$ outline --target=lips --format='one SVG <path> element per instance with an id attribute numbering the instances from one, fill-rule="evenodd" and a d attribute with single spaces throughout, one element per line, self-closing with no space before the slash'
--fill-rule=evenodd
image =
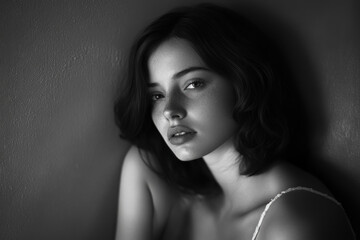
<path id="1" fill-rule="evenodd" d="M 172 145 L 179 145 L 184 143 L 192 139 L 196 133 L 195 131 L 190 128 L 183 126 L 178 126 L 169 128 L 167 134 L 168 139 Z"/>

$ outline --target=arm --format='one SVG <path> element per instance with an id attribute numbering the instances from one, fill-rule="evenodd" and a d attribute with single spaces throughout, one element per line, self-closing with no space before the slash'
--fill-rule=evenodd
<path id="1" fill-rule="evenodd" d="M 136 147 L 131 147 L 124 160 L 120 183 L 119 202 L 116 235 L 116 240 L 147 240 L 152 239 L 153 231 L 153 207 L 152 198 L 146 179 L 146 167 L 142 161 Z"/>

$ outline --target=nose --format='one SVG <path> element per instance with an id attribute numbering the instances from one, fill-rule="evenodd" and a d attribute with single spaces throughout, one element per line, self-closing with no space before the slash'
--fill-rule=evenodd
<path id="1" fill-rule="evenodd" d="M 186 111 L 184 107 L 184 102 L 180 95 L 178 94 L 172 94 L 172 96 L 168 96 L 167 100 L 163 113 L 166 119 L 170 121 L 170 120 L 183 119 L 186 115 Z"/>

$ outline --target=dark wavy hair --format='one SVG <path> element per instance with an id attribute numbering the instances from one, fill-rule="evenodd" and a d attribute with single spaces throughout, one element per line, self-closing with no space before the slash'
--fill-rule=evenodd
<path id="1" fill-rule="evenodd" d="M 166 145 L 152 121 L 151 116 L 151 103 L 147 93 L 147 84 L 149 80 L 148 59 L 153 52 L 160 44 L 169 39 L 176 38 L 188 41 L 207 66 L 215 72 L 232 82 L 237 100 L 233 110 L 233 118 L 238 122 L 238 130 L 235 134 L 234 143 L 236 148 L 243 158 L 239 165 L 239 174 L 248 175 L 254 175 L 265 169 L 273 161 L 282 157 L 288 142 L 288 127 L 283 113 L 283 99 L 281 75 L 276 51 L 271 42 L 257 27 L 241 16 L 231 10 L 211 4 L 199 4 L 194 6 L 177 8 L 165 14 L 150 24 L 138 37 L 131 48 L 126 75 L 121 88 L 121 93 L 115 105 L 115 114 L 116 122 L 121 131 L 121 136 L 138 146 L 146 163 L 155 171 L 155 167 L 147 159 L 151 156 L 155 158 L 161 170 L 157 172 L 169 182 L 186 192 L 201 194 L 208 194 L 220 191 L 219 187 L 202 159 L 184 162 L 177 159 Z"/>

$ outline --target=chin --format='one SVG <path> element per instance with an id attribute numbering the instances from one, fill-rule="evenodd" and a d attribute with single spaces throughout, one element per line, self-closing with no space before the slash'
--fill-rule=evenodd
<path id="1" fill-rule="evenodd" d="M 176 155 L 177 157 L 180 161 L 185 161 L 183 162 L 188 161 L 192 161 L 200 158 L 196 158 L 185 156 L 186 157 Z"/>
<path id="2" fill-rule="evenodd" d="M 202 156 L 201 154 L 197 154 L 191 151 L 188 150 L 190 149 L 173 149 L 171 148 L 172 151 L 179 160 L 184 161 L 190 161 L 195 160 L 201 158 L 202 158 Z"/>
<path id="3" fill-rule="evenodd" d="M 180 160 L 183 161 L 191 161 L 199 158 L 201 157 L 195 157 L 191 154 L 183 153 L 178 153 L 174 152 L 175 156 Z"/>

